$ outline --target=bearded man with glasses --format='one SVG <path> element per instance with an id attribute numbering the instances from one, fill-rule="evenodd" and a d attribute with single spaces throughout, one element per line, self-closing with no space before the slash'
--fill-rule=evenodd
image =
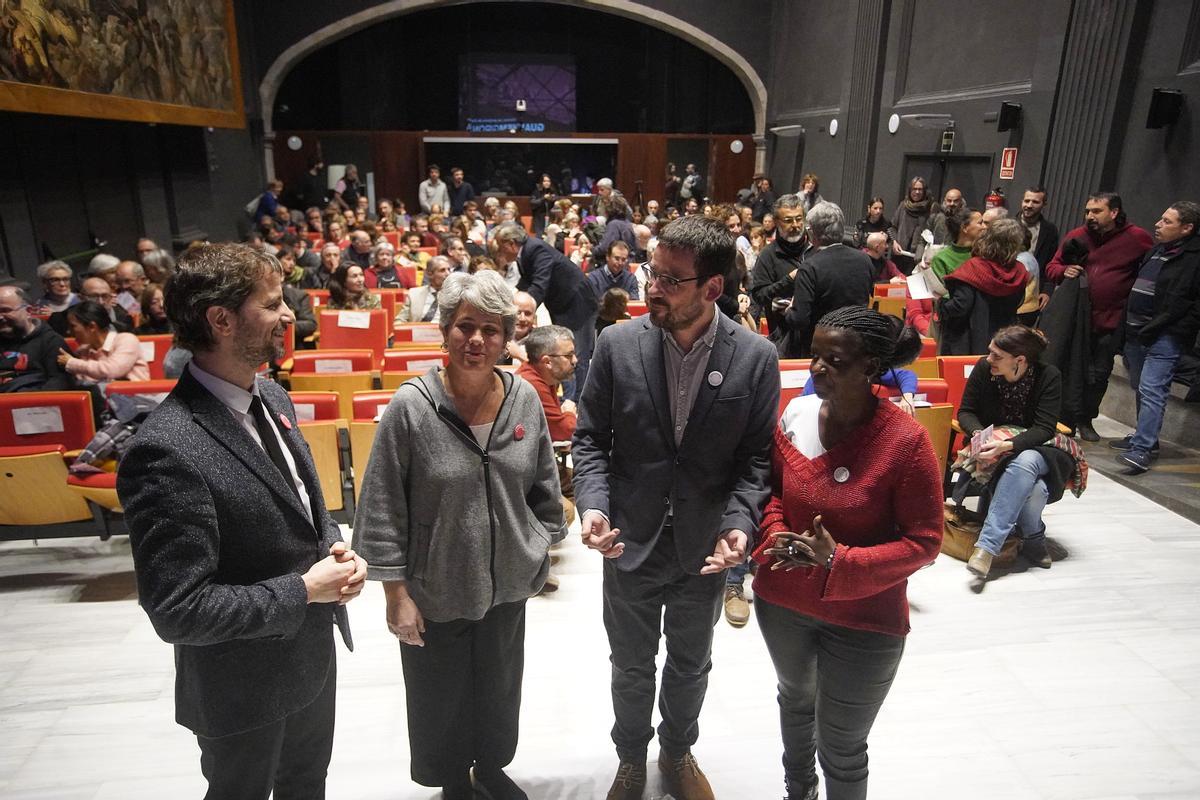
<path id="1" fill-rule="evenodd" d="M 798 194 L 787 194 L 777 200 L 774 207 L 774 216 L 777 232 L 775 240 L 761 250 L 753 267 L 750 284 L 751 297 L 764 314 L 767 321 L 769 333 L 774 336 L 783 323 L 783 316 L 794 293 L 794 283 L 799 266 L 810 254 L 811 246 L 806 235 L 805 214 L 802 200 Z"/>

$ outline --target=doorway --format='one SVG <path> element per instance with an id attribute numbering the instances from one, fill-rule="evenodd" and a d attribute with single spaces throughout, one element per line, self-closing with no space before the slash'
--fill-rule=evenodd
<path id="1" fill-rule="evenodd" d="M 905 154 L 901 182 L 897 197 L 905 198 L 909 180 L 916 175 L 928 179 L 927 195 L 939 203 L 946 190 L 953 187 L 961 191 L 967 207 L 983 210 L 985 198 L 992 188 L 994 156 L 989 154 Z"/>

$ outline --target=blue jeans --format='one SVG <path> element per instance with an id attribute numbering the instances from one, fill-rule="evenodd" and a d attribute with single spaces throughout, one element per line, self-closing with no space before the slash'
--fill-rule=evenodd
<path id="1" fill-rule="evenodd" d="M 1164 334 L 1147 347 L 1131 333 L 1124 348 L 1125 365 L 1129 374 L 1130 386 L 1135 387 L 1137 402 L 1137 426 L 1132 438 L 1130 450 L 1147 456 L 1157 441 L 1163 422 L 1167 399 L 1176 366 L 1183 352 L 1180 342 L 1172 336 Z"/>
<path id="2" fill-rule="evenodd" d="M 743 586 L 745 577 L 749 573 L 751 560 L 747 559 L 737 566 L 726 569 L 726 585 Z"/>
<path id="3" fill-rule="evenodd" d="M 1004 542 L 1015 527 L 1019 527 L 1024 540 L 1036 540 L 1044 538 L 1045 528 L 1040 517 L 1048 499 L 1048 489 L 1043 479 L 1048 473 L 1048 465 L 1040 453 L 1032 449 L 1019 453 L 1008 462 L 996 486 L 976 545 L 994 556 L 999 555 Z"/>

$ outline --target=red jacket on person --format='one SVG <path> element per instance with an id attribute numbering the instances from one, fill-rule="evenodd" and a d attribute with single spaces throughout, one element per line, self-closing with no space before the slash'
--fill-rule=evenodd
<path id="1" fill-rule="evenodd" d="M 536 390 L 541 401 L 548 425 L 552 441 L 558 442 L 572 440 L 577 424 L 577 415 L 563 412 L 555 392 L 532 366 L 525 362 L 517 369 L 516 374 L 532 385 Z"/>
<path id="2" fill-rule="evenodd" d="M 821 514 L 823 526 L 837 542 L 832 570 L 812 566 L 791 571 L 759 569 L 752 585 L 755 597 L 835 625 L 899 636 L 909 633 L 907 577 L 938 556 L 943 530 L 943 501 L 941 475 L 927 430 L 892 403 L 880 400 L 874 417 L 845 440 L 815 459 L 807 459 L 777 427 L 772 452 L 772 494 L 763 516 L 755 559 L 763 566 L 771 559 L 760 554 L 773 533 L 811 531 L 813 517 Z"/>
<path id="3" fill-rule="evenodd" d="M 1063 282 L 1068 265 L 1062 262 L 1062 245 L 1071 239 L 1079 239 L 1088 249 L 1088 257 L 1085 265 L 1092 311 L 1092 326 L 1095 331 L 1108 332 L 1118 328 L 1129 295 L 1137 275 L 1142 258 L 1153 245 L 1153 239 L 1146 230 L 1127 223 L 1104 236 L 1093 235 L 1085 225 L 1070 231 L 1062 241 L 1054 256 L 1045 268 L 1046 276 L 1056 284 Z"/>

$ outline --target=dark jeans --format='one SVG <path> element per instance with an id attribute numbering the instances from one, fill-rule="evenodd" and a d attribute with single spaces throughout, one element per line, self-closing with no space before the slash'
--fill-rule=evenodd
<path id="1" fill-rule="evenodd" d="M 798 793 L 816 781 L 814 754 L 818 757 L 825 777 L 827 800 L 865 800 L 868 774 L 867 737 L 898 669 L 905 643 L 902 637 L 851 629 L 826 623 L 757 598 L 756 617 L 777 673 L 785 778 L 792 793 Z"/>
<path id="2" fill-rule="evenodd" d="M 445 786 L 465 778 L 473 764 L 488 769 L 502 769 L 514 759 L 518 738 L 524 656 L 525 600 L 496 606 L 478 621 L 425 622 L 424 647 L 400 644 L 406 693 L 412 780 L 424 786 Z"/>
<path id="3" fill-rule="evenodd" d="M 660 637 L 660 618 L 666 639 L 666 658 L 659 697 L 660 724 L 658 730 L 660 746 L 669 756 L 681 756 L 699 739 L 698 719 L 706 692 L 710 670 L 713 629 L 721 613 L 725 578 L 721 574 L 693 575 L 684 572 L 676 557 L 672 529 L 666 527 L 646 561 L 635 572 L 621 572 L 611 560 L 604 561 L 603 588 L 603 617 L 610 645 L 612 670 L 611 688 L 615 719 L 612 735 L 620 761 L 643 764 L 654 732 L 651 724 L 656 684 L 656 659 Z"/>
<path id="4" fill-rule="evenodd" d="M 1135 389 L 1137 412 L 1137 425 L 1131 440 L 1131 450 L 1142 455 L 1148 455 L 1156 444 L 1162 427 L 1173 377 L 1181 356 L 1186 349 L 1183 343 L 1170 334 L 1162 334 L 1150 345 L 1143 344 L 1137 336 L 1137 331 L 1130 331 L 1124 350 L 1124 358 L 1131 386 Z"/>
<path id="5" fill-rule="evenodd" d="M 1107 389 L 1109 379 L 1114 367 L 1114 360 L 1118 352 L 1118 332 L 1099 332 L 1093 330 L 1089 348 L 1086 385 L 1083 387 L 1082 408 L 1075 424 L 1090 422 L 1099 416 L 1101 403 Z"/>
<path id="6" fill-rule="evenodd" d="M 307 706 L 277 722 L 242 733 L 218 738 L 197 737 L 201 753 L 201 770 L 209 785 L 204 800 L 266 800 L 274 791 L 274 800 L 322 800 L 325 796 L 325 780 L 331 755 L 334 730 L 336 683 L 336 659 L 331 651 L 326 683 L 318 697 Z"/>

